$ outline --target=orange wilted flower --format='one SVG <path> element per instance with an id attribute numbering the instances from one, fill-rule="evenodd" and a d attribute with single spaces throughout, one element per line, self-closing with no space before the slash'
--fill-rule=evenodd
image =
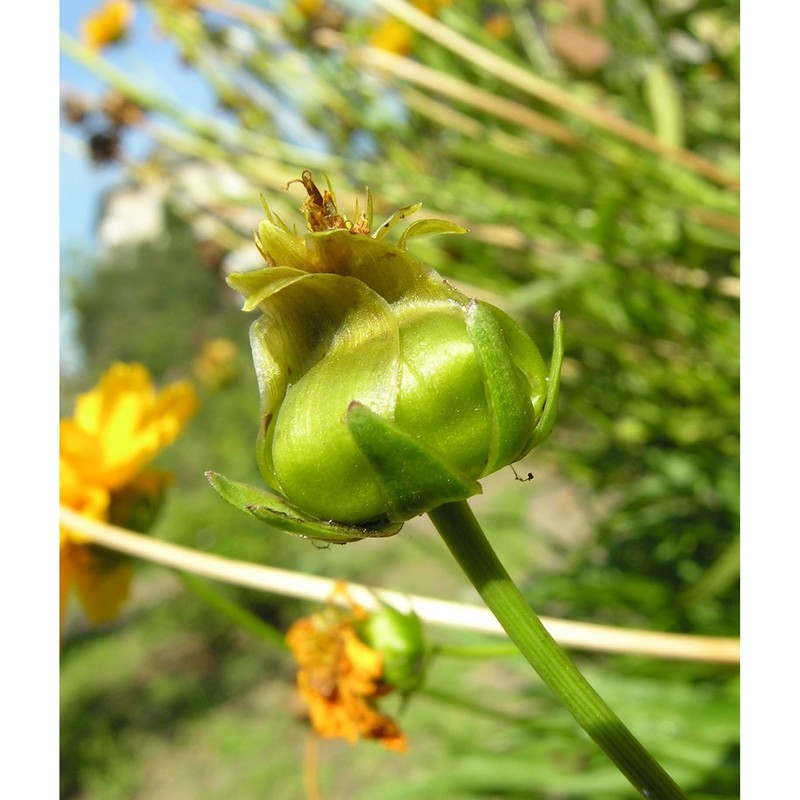
<path id="1" fill-rule="evenodd" d="M 341 610 L 331 605 L 321 611 L 298 621 L 289 629 L 286 640 L 298 664 L 297 686 L 308 707 L 312 726 L 319 735 L 328 738 L 341 738 L 353 744 L 361 738 L 377 740 L 387 749 L 403 752 L 407 750 L 407 740 L 394 720 L 377 710 L 377 700 L 395 688 L 384 681 L 383 656 L 358 638 L 356 626 L 365 616 L 365 612 L 357 607 Z"/>
<path id="2" fill-rule="evenodd" d="M 139 531 L 145 531 L 154 519 L 170 476 L 161 470 L 144 469 L 160 450 L 172 443 L 197 407 L 196 394 L 187 382 L 174 383 L 156 394 L 150 374 L 142 365 L 116 363 L 108 370 L 94 389 L 78 397 L 73 418 L 60 420 L 60 503 L 92 519 L 120 524 Z M 60 533 L 61 595 L 62 618 L 70 589 L 75 588 L 87 617 L 94 625 L 109 622 L 117 617 L 128 594 L 132 572 L 130 563 L 126 558 L 89 543 L 79 533 L 62 527 Z"/>
<path id="3" fill-rule="evenodd" d="M 109 0 L 101 7 L 96 10 L 81 22 L 82 37 L 89 46 L 99 49 L 118 41 L 123 38 L 127 32 L 135 11 L 133 3 L 128 0 Z"/>

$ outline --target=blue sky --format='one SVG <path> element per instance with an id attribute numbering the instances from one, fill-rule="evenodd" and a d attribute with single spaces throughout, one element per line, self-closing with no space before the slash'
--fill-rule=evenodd
<path id="1" fill-rule="evenodd" d="M 103 193 L 125 181 L 122 169 L 113 165 L 97 167 L 91 163 L 81 138 L 81 129 L 60 121 L 59 246 L 62 278 L 59 307 L 60 315 L 60 361 L 63 370 L 73 371 L 79 367 L 80 359 L 74 340 L 74 318 L 65 287 L 71 274 L 80 273 L 96 247 L 95 227 Z M 211 109 L 214 101 L 212 94 L 197 75 L 183 66 L 171 41 L 157 35 L 152 18 L 141 4 L 137 4 L 131 32 L 127 40 L 106 49 L 104 57 L 127 74 L 169 95 L 180 95 L 182 103 L 203 110 Z M 105 84 L 88 70 L 64 54 L 59 59 L 59 93 L 67 89 L 93 97 L 101 97 Z M 60 4 L 60 30 L 75 38 L 80 38 L 80 21 L 101 4 L 102 0 L 67 0 Z M 123 147 L 128 156 L 138 158 L 146 155 L 150 143 L 134 131 L 126 131 Z"/>
<path id="2" fill-rule="evenodd" d="M 201 109 L 210 109 L 213 100 L 208 89 L 192 71 L 184 68 L 171 41 L 158 36 L 146 8 L 137 3 L 131 34 L 126 41 L 106 49 L 103 54 L 110 62 L 138 80 L 159 88 L 165 93 L 180 95 L 183 102 Z M 121 170 L 112 166 L 94 167 L 84 153 L 75 152 L 80 129 L 61 123 L 62 141 L 60 160 L 60 247 L 91 248 L 94 242 L 93 233 L 99 200 L 104 191 L 124 180 Z M 59 66 L 61 90 L 68 87 L 91 96 L 102 95 L 104 84 L 90 72 L 63 54 Z M 67 0 L 60 4 L 60 29 L 76 38 L 80 36 L 80 20 L 101 5 L 102 0 Z M 135 157 L 145 154 L 148 143 L 134 133 L 128 133 L 124 143 L 126 152 Z"/>

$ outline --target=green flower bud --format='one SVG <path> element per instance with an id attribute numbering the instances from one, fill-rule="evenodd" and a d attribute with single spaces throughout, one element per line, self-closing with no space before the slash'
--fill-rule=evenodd
<path id="1" fill-rule="evenodd" d="M 300 237 L 265 206 L 267 219 L 259 225 L 256 241 L 268 267 L 229 276 L 228 283 L 245 297 L 244 310 L 262 312 L 251 328 L 251 347 L 260 390 L 261 420 L 257 443 L 257 459 L 262 476 L 273 493 L 265 493 L 210 473 L 209 480 L 226 499 L 284 530 L 335 542 L 396 534 L 405 520 L 448 502 L 462 500 L 481 491 L 477 480 L 523 457 L 550 432 L 555 419 L 562 348 L 562 327 L 557 314 L 552 366 L 549 372 L 534 342 L 510 317 L 492 305 L 467 298 L 406 251 L 407 241 L 414 236 L 466 232 L 452 223 L 428 218 L 410 224 L 394 245 L 383 238 L 395 223 L 417 210 L 419 205 L 402 208 L 372 234 L 372 201 L 353 223 L 340 215 L 330 188 L 321 194 L 306 170 L 301 180 L 309 194 L 304 206 L 309 232 Z"/>
<path id="2" fill-rule="evenodd" d="M 408 694 L 421 686 L 424 678 L 428 652 L 426 647 L 422 625 L 418 616 L 415 612 L 403 613 L 386 603 L 380 601 L 380 608 L 370 613 L 355 626 L 359 638 L 383 656 L 383 681 L 404 694 Z"/>

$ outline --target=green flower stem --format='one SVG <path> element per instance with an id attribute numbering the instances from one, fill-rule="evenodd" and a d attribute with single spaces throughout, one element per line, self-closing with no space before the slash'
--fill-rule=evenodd
<path id="1" fill-rule="evenodd" d="M 513 643 L 499 643 L 495 644 L 459 645 L 435 645 L 432 650 L 432 657 L 446 657 L 466 659 L 480 659 L 513 657 L 521 655 L 519 650 Z"/>
<path id="2" fill-rule="evenodd" d="M 176 574 L 187 589 L 217 611 L 251 634 L 283 650 L 289 649 L 283 633 L 213 588 L 207 583 L 186 572 L 177 571 Z"/>
<path id="3" fill-rule="evenodd" d="M 738 535 L 696 583 L 685 592 L 681 598 L 682 602 L 686 605 L 702 602 L 719 594 L 726 590 L 740 575 L 740 538 Z"/>
<path id="4" fill-rule="evenodd" d="M 463 693 L 454 692 L 423 686 L 416 690 L 416 694 L 443 705 L 489 719 L 494 719 L 513 726 L 523 728 L 530 724 L 529 719 L 482 704 L 466 698 Z"/>
<path id="5" fill-rule="evenodd" d="M 444 505 L 429 512 L 430 518 L 458 563 L 506 632 L 545 683 L 563 703 L 581 726 L 596 742 L 643 797 L 653 800 L 686 800 L 686 796 L 659 764 L 633 735 L 584 678 L 570 659 L 550 635 L 501 564 L 467 503 L 463 501 Z"/>

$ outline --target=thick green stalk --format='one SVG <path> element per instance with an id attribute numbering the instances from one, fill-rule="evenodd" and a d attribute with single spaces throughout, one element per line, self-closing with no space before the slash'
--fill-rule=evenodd
<path id="1" fill-rule="evenodd" d="M 686 796 L 659 764 L 641 744 L 589 684 L 566 654 L 545 629 L 500 562 L 467 503 L 463 501 L 444 505 L 429 512 L 429 516 L 458 563 L 506 632 L 545 683 L 563 703 L 581 726 L 595 741 L 643 797 L 653 800 L 686 800 Z"/>

